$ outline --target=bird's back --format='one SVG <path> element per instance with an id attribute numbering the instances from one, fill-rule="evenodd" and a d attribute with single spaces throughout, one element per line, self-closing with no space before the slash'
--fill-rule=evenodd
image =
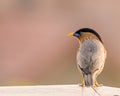
<path id="1" fill-rule="evenodd" d="M 79 65 L 82 70 L 83 68 L 83 72 L 84 70 L 86 74 L 92 73 L 93 72 L 99 68 L 104 64 L 104 55 L 105 57 L 104 52 L 104 48 L 101 42 L 97 40 L 87 40 L 85 41 L 81 44 L 80 45 L 79 50 L 77 56 L 77 60 Z"/>

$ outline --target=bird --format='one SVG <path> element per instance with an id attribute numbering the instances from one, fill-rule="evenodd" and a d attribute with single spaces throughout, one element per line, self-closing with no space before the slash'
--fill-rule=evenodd
<path id="1" fill-rule="evenodd" d="M 102 40 L 99 34 L 94 30 L 90 28 L 82 28 L 80 29 L 75 32 L 69 33 L 68 36 L 73 36 L 77 38 L 79 42 L 79 46 L 77 54 L 77 66 L 78 70 L 80 70 L 82 74 L 82 82 L 81 86 L 92 86 L 97 87 L 101 85 L 97 82 L 97 79 L 98 75 L 102 72 L 104 67 L 107 55 L 107 53 L 106 48 L 105 48 Z"/>

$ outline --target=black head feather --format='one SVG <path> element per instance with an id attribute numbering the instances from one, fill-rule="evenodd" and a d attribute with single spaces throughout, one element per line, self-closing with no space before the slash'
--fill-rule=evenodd
<path id="1" fill-rule="evenodd" d="M 100 36 L 95 30 L 88 28 L 84 28 L 80 29 L 74 33 L 81 35 L 83 34 L 81 33 L 88 32 L 93 34 L 100 40 L 103 44 L 103 42 Z"/>

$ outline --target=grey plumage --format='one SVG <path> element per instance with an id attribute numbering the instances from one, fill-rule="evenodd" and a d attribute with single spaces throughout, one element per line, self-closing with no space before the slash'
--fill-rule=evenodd
<path id="1" fill-rule="evenodd" d="M 105 59 L 106 54 L 105 51 L 103 44 L 98 40 L 94 39 L 95 40 L 90 39 L 86 39 L 83 43 L 80 43 L 80 45 L 77 56 L 77 61 L 79 68 L 82 71 L 85 83 L 85 86 L 93 86 L 95 84 L 96 78 L 101 72 L 103 70 Z"/>

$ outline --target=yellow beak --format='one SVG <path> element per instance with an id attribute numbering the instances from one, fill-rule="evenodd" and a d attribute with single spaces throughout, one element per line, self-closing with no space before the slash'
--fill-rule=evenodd
<path id="1" fill-rule="evenodd" d="M 72 32 L 67 35 L 68 36 L 73 36 L 74 34 L 74 32 Z"/>

